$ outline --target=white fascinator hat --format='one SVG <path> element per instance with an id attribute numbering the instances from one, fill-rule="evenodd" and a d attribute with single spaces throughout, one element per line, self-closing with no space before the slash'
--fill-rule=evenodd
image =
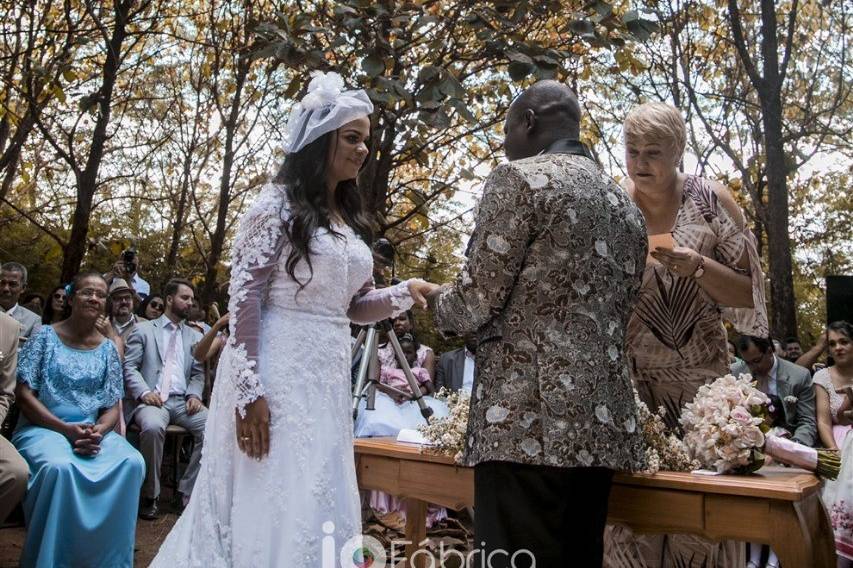
<path id="1" fill-rule="evenodd" d="M 295 104 L 291 111 L 286 128 L 284 148 L 285 153 L 293 153 L 297 152 L 326 133 L 333 131 L 358 118 L 369 116 L 375 108 L 364 90 L 344 90 L 344 81 L 338 73 L 332 72 L 325 73 L 316 71 L 311 74 L 308 91 L 301 101 Z"/>

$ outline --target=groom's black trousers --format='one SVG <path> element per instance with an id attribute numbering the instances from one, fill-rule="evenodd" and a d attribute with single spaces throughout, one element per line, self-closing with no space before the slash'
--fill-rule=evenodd
<path id="1" fill-rule="evenodd" d="M 597 568 L 602 565 L 604 532 L 613 471 L 603 468 L 562 468 L 493 461 L 475 465 L 475 548 L 480 550 L 471 565 L 493 568 L 526 568 L 532 566 L 531 555 L 520 551 L 527 550 L 535 557 L 535 566 L 539 568 Z M 485 563 L 480 555 L 486 553 Z"/>

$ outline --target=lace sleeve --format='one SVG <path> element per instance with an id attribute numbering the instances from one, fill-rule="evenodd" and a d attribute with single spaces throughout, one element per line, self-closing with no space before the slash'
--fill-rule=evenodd
<path id="1" fill-rule="evenodd" d="M 285 238 L 283 227 L 285 211 L 284 188 L 278 185 L 270 184 L 263 189 L 255 202 L 242 219 L 233 245 L 231 275 L 229 290 L 229 306 L 231 334 L 228 340 L 230 351 L 230 379 L 234 384 L 237 395 L 237 408 L 241 416 L 245 416 L 245 406 L 265 394 L 259 372 L 258 359 L 261 313 L 261 306 L 266 294 L 269 282 L 282 251 Z"/>
<path id="2" fill-rule="evenodd" d="M 48 345 L 48 336 L 50 332 L 47 327 L 44 327 L 30 337 L 19 352 L 17 372 L 17 382 L 25 384 L 34 391 L 40 391 L 43 385 L 43 373 L 46 367 L 44 363 L 44 355 Z"/>
<path id="3" fill-rule="evenodd" d="M 352 321 L 358 324 L 367 324 L 395 316 L 411 308 L 414 304 L 408 289 L 408 280 L 386 288 L 375 289 L 372 279 L 365 283 L 359 291 L 352 299 L 347 314 Z"/>

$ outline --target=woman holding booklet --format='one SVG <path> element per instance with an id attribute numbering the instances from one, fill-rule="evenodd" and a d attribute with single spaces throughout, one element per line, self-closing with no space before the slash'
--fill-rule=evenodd
<path id="1" fill-rule="evenodd" d="M 678 420 L 684 404 L 691 402 L 700 386 L 729 373 L 727 336 L 721 320 L 730 320 L 741 333 L 763 337 L 768 336 L 763 277 L 753 235 L 745 228 L 744 215 L 726 188 L 719 183 L 679 171 L 686 142 L 685 122 L 677 109 L 662 103 L 647 103 L 633 109 L 625 119 L 624 132 L 628 177 L 625 189 L 644 214 L 649 236 L 649 250 L 641 293 L 628 326 L 627 343 L 632 378 L 642 400 L 653 410 L 662 405 L 667 411 L 665 419 L 670 427 L 680 431 Z M 743 566 L 743 545 L 731 542 L 713 544 L 695 537 L 667 536 L 632 538 L 621 527 L 611 533 L 610 566 L 652 566 L 666 557 L 665 565 Z"/>

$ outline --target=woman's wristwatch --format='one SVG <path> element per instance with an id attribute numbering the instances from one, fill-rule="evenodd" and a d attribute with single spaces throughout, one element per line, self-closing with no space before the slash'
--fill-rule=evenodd
<path id="1" fill-rule="evenodd" d="M 704 275 L 705 271 L 705 257 L 700 254 L 700 259 L 696 269 L 692 275 L 693 279 L 699 279 Z"/>

